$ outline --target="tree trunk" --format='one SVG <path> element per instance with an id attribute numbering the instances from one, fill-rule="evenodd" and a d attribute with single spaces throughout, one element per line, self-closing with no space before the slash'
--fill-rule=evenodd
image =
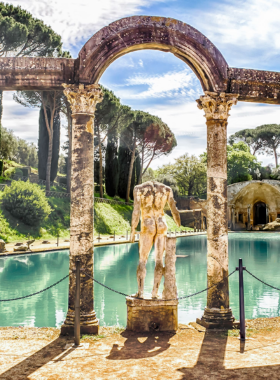
<path id="1" fill-rule="evenodd" d="M 103 165 L 102 158 L 102 146 L 101 144 L 100 131 L 98 126 L 98 137 L 99 157 L 99 184 L 100 192 L 99 190 L 100 196 L 100 198 L 103 198 L 103 168 L 102 163 Z"/>
<path id="2" fill-rule="evenodd" d="M 131 182 L 133 170 L 134 163 L 135 157 L 136 145 L 134 141 L 134 144 L 133 151 L 132 151 L 130 164 L 129 171 L 128 181 L 127 188 L 126 198 L 126 202 L 129 202 L 129 198 L 130 192 Z"/>
<path id="3" fill-rule="evenodd" d="M 139 177 L 137 185 L 138 183 L 138 185 L 142 183 L 143 170 L 144 162 L 144 154 L 142 152 L 141 162 L 140 175 Z"/>
<path id="4" fill-rule="evenodd" d="M 43 103 L 42 103 L 44 111 L 46 126 L 48 131 L 49 137 L 48 155 L 46 171 L 46 191 L 50 191 L 50 186 L 51 166 L 52 159 L 53 141 L 53 130 L 55 111 L 56 98 L 54 94 L 53 105 L 52 109 L 50 109 L 50 121 L 48 118 L 46 106 L 43 96 L 42 97 Z"/>
<path id="5" fill-rule="evenodd" d="M 68 130 L 69 145 L 68 149 L 67 168 L 67 192 L 70 193 L 71 191 L 71 173 L 72 155 L 72 120 L 70 107 L 67 103 L 67 112 Z"/>
<path id="6" fill-rule="evenodd" d="M 53 143 L 52 136 L 49 136 L 48 154 L 47 162 L 46 173 L 46 191 L 50 191 L 50 181 L 51 167 L 52 155 L 52 151 Z"/>
<path id="7" fill-rule="evenodd" d="M 275 160 L 276 169 L 278 166 L 278 158 L 276 149 L 273 149 Z"/>

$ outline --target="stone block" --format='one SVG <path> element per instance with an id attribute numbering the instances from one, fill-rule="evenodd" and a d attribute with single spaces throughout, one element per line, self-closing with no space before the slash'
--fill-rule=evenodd
<path id="1" fill-rule="evenodd" d="M 127 311 L 127 330 L 138 332 L 157 331 L 176 331 L 178 328 L 178 300 L 172 301 L 163 300 L 147 299 L 137 299 L 130 297 L 126 297 Z"/>
<path id="2" fill-rule="evenodd" d="M 5 243 L 5 241 L 1 239 L 0 240 L 0 253 L 6 252 Z"/>

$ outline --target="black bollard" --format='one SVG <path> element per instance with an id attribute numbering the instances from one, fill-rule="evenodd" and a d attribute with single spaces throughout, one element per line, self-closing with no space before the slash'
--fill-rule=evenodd
<path id="1" fill-rule="evenodd" d="M 80 344 L 80 260 L 78 259 L 76 259 L 76 285 L 75 304 L 75 313 L 74 332 L 74 336 L 75 346 L 79 346 Z"/>
<path id="2" fill-rule="evenodd" d="M 240 318 L 240 339 L 241 341 L 245 341 L 246 337 L 245 316 L 244 297 L 244 289 L 243 274 L 243 270 L 247 269 L 245 268 L 247 267 L 243 267 L 242 259 L 240 257 L 239 262 L 239 267 L 235 268 L 239 271 L 239 298 Z"/>

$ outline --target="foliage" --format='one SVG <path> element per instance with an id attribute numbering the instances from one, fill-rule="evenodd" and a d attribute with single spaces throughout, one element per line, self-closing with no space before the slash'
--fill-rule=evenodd
<path id="1" fill-rule="evenodd" d="M 172 188 L 173 194 L 175 198 L 178 197 L 179 193 L 179 190 L 176 179 L 172 176 L 169 174 L 161 174 L 157 177 L 157 181 L 166 185 Z"/>
<path id="2" fill-rule="evenodd" d="M 119 172 L 118 191 L 118 195 L 122 198 L 126 198 L 127 184 L 128 182 L 129 170 L 131 159 L 131 154 L 130 150 L 126 147 L 122 146 L 120 146 L 118 152 L 118 162 Z M 132 189 L 136 183 L 132 183 L 131 185 Z"/>
<path id="3" fill-rule="evenodd" d="M 18 181 L 14 181 L 9 188 L 7 185 L 2 196 L 4 207 L 15 217 L 19 219 L 25 223 L 32 226 L 33 225 L 40 224 L 51 212 L 51 208 L 48 202 L 43 190 L 37 185 L 29 182 Z"/>
<path id="4" fill-rule="evenodd" d="M 14 161 L 22 165 L 28 166 L 37 167 L 38 162 L 37 153 L 37 149 L 34 143 L 29 143 L 24 140 L 14 136 L 13 131 L 2 128 L 2 149 L 0 153 L 0 157 L 5 160 L 9 159 Z"/>
<path id="5" fill-rule="evenodd" d="M 193 155 L 191 156 L 186 154 L 176 159 L 174 164 L 165 165 L 157 170 L 157 178 L 160 178 L 161 175 L 168 175 L 172 177 L 176 180 L 180 195 L 197 196 L 201 194 L 206 192 L 207 179 L 207 175 L 206 164 L 204 160 Z"/>
<path id="6" fill-rule="evenodd" d="M 19 7 L 14 7 L 11 5 L 0 3 L 0 55 L 8 55 L 9 53 L 16 56 L 45 56 L 62 55 L 61 47 L 62 47 L 61 37 L 57 34 L 49 27 L 45 25 L 42 21 L 35 18 L 28 12 Z"/>
<path id="7" fill-rule="evenodd" d="M 256 139 L 255 133 L 255 129 L 245 129 L 237 132 L 229 137 L 229 144 L 232 145 L 237 142 L 242 141 L 246 143 L 249 147 L 252 154 L 255 155 L 257 151 L 261 148 L 261 142 Z"/>
<path id="8" fill-rule="evenodd" d="M 247 181 L 252 179 L 252 175 L 256 169 L 260 169 L 261 165 L 257 160 L 255 156 L 250 153 L 250 149 L 245 142 L 241 141 L 232 145 L 232 146 L 228 145 L 227 148 L 228 166 L 227 164 L 228 183 L 230 184 L 238 182 Z"/>
<path id="9" fill-rule="evenodd" d="M 150 125 L 149 125 L 144 134 L 144 138 L 141 149 L 141 159 L 142 163 L 141 165 L 142 175 L 144 175 L 146 171 L 149 167 L 151 163 L 155 158 L 159 158 L 160 156 L 169 154 L 177 146 L 177 142 L 175 136 L 168 126 L 159 119 Z"/>
<path id="10" fill-rule="evenodd" d="M 39 174 L 40 179 L 46 179 L 46 190 L 50 190 L 50 182 L 53 181 L 57 174 L 58 159 L 59 155 L 60 131 L 60 112 L 62 107 L 62 103 L 67 101 L 63 93 L 63 91 L 19 91 L 13 95 L 13 99 L 20 104 L 26 107 L 37 107 L 41 108 L 39 120 Z M 47 155 L 44 154 L 45 147 L 47 147 Z M 43 135 L 43 140 L 40 136 Z"/>
<path id="11" fill-rule="evenodd" d="M 127 126 L 134 114 L 131 110 L 130 107 L 121 105 L 119 98 L 116 97 L 113 92 L 103 87 L 102 86 L 103 96 L 103 101 L 97 104 L 94 123 L 95 137 L 95 150 L 99 149 L 99 180 L 100 188 L 102 188 L 101 184 L 103 183 L 103 174 L 102 170 L 103 166 L 102 145 L 108 135 L 107 165 L 110 154 L 111 155 L 116 156 L 116 152 L 114 153 L 116 143 L 120 130 L 127 127 Z M 111 182 L 113 171 L 112 173 L 111 163 L 117 171 L 117 160 L 115 156 L 107 168 L 107 172 L 110 177 L 107 182 L 109 194 L 113 195 L 117 188 L 118 174 L 116 170 L 115 177 Z M 100 196 L 103 197 L 103 193 L 101 192 Z"/>
<path id="12" fill-rule="evenodd" d="M 245 129 L 237 132 L 229 138 L 230 145 L 233 145 L 235 141 L 244 141 L 252 150 L 253 155 L 257 152 L 260 154 L 266 154 L 270 155 L 273 154 L 275 159 L 275 166 L 278 167 L 278 159 L 277 150 L 280 144 L 280 124 L 266 124 L 255 128 L 256 129 Z"/>
<path id="13" fill-rule="evenodd" d="M 108 133 L 105 161 L 105 179 L 106 193 L 110 196 L 114 196 L 117 194 L 119 177 L 118 153 L 118 135 L 115 129 Z"/>
<path id="14" fill-rule="evenodd" d="M 2 238 L 7 242 L 27 240 L 27 236 L 29 236 L 28 240 L 31 239 L 52 239 L 57 237 L 57 230 L 60 229 L 60 237 L 69 238 L 70 216 L 70 202 L 68 198 L 50 198 L 49 196 L 48 201 L 51 206 L 52 210 L 50 215 L 38 225 L 31 226 L 24 223 L 9 212 L 0 204 L 0 239 Z M 0 198 L 4 195 L 0 192 Z"/>

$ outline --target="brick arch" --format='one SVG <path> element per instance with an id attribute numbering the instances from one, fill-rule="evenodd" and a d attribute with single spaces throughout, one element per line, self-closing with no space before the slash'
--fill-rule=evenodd
<path id="1" fill-rule="evenodd" d="M 184 61 L 194 72 L 200 81 L 204 91 L 227 91 L 227 75 L 228 67 L 227 63 L 217 48 L 212 44 L 210 40 L 197 30 L 189 25 L 177 20 L 163 17 L 141 16 L 133 16 L 116 21 L 105 27 L 92 36 L 80 51 L 79 58 L 78 79 L 79 83 L 90 84 L 97 83 L 105 70 L 112 62 L 121 56 L 130 52 L 143 49 L 150 49 L 171 52 L 177 57 Z"/>

